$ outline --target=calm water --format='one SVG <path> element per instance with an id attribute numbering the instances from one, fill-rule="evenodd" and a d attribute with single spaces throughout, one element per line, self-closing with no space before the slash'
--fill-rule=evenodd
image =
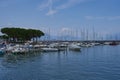
<path id="1" fill-rule="evenodd" d="M 96 47 L 86 48 L 82 48 L 82 51 L 80 52 L 72 52 L 72 51 L 65 53 L 66 52 L 55 53 L 57 52 L 51 53 L 38 53 L 26 55 L 11 55 L 1 56 L 0 59 L 0 80 L 120 80 L 120 46 L 94 46 Z"/>

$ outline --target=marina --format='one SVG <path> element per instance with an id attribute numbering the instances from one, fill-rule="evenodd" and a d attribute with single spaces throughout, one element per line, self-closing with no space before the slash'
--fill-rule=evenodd
<path id="1" fill-rule="evenodd" d="M 10 54 L 14 53 L 12 54 L 16 53 L 17 55 L 17 53 L 21 54 L 24 53 L 39 52 L 55 52 L 64 51 L 68 49 L 70 50 L 77 51 L 81 51 L 81 48 L 85 48 L 97 46 L 103 45 L 101 46 L 108 45 L 112 45 L 110 46 L 119 45 L 120 43 L 119 41 L 58 41 L 60 42 L 56 41 L 42 41 L 40 42 L 39 42 L 33 45 L 33 43 L 16 44 L 13 43 L 5 44 L 3 41 L 0 46 L 1 46 L 0 51 L 0 53 L 1 55 L 6 54 Z"/>
<path id="2" fill-rule="evenodd" d="M 68 50 L 64 52 L 65 51 L 57 52 L 37 52 L 26 54 L 5 54 L 5 55 L 0 57 L 0 80 L 41 80 L 81 80 L 79 79 L 86 80 L 109 80 L 119 80 L 120 78 L 120 63 L 119 65 L 120 59 L 120 53 L 119 55 L 120 49 L 120 45 L 115 46 L 107 45 L 98 45 L 100 46 L 86 47 L 87 48 L 83 47 L 82 46 L 81 51 L 74 51 Z"/>
<path id="3" fill-rule="evenodd" d="M 120 80 L 120 0 L 0 0 L 0 58 L 0 80 Z"/>
<path id="4" fill-rule="evenodd" d="M 4 34 L 6 34 L 1 36 L 0 47 L 0 80 L 82 80 L 114 80 L 112 79 L 118 80 L 120 79 L 119 75 L 120 73 L 116 71 L 120 71 L 120 65 L 118 64 L 120 61 L 119 57 L 120 58 L 119 54 L 120 50 L 120 41 L 118 40 L 39 40 L 41 36 L 45 36 L 43 32 L 39 30 L 19 28 L 4 28 L 1 30 Z M 17 35 L 15 34 L 13 33 L 17 33 Z"/>

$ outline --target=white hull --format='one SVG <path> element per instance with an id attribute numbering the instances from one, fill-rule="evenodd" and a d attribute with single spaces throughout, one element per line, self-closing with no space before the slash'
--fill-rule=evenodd
<path id="1" fill-rule="evenodd" d="M 69 50 L 80 51 L 81 49 L 82 48 L 77 45 L 73 44 L 72 43 L 69 47 Z"/>
<path id="2" fill-rule="evenodd" d="M 59 50 L 56 48 L 41 48 L 42 51 L 49 52 L 55 52 Z"/>

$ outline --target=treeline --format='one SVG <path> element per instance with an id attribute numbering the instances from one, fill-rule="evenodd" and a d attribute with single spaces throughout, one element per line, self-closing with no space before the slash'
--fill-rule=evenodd
<path id="1" fill-rule="evenodd" d="M 6 40 L 15 42 L 22 41 L 27 41 L 33 39 L 33 41 L 37 41 L 39 37 L 40 39 L 40 37 L 45 35 L 44 34 L 42 31 L 34 29 L 30 29 L 18 28 L 2 28 L 1 31 L 3 35 L 2 34 L 1 38 L 6 39 Z"/>

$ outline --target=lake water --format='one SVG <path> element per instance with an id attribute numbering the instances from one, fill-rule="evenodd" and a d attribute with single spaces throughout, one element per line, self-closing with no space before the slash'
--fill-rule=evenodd
<path id="1" fill-rule="evenodd" d="M 67 51 L 69 52 L 59 52 L 61 53 L 55 52 L 41 53 L 37 53 L 26 55 L 28 54 L 22 55 L 9 55 L 1 56 L 0 59 L 0 80 L 120 80 L 120 47 L 119 45 L 117 46 L 96 46 L 89 48 L 83 48 L 82 47 L 81 52 Z"/>

